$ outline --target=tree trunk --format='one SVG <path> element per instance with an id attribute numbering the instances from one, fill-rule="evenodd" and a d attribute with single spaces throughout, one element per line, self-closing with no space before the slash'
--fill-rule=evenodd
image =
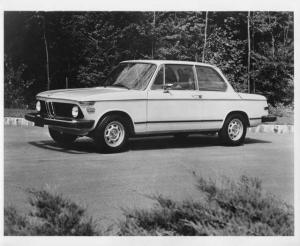
<path id="1" fill-rule="evenodd" d="M 250 62 L 251 50 L 250 35 L 250 11 L 248 11 L 247 21 L 248 37 L 248 93 L 250 93 Z"/>
<path id="2" fill-rule="evenodd" d="M 154 44 L 155 46 L 154 41 L 153 39 L 155 38 L 153 38 L 155 30 L 156 15 L 155 10 L 153 13 L 153 29 L 152 44 L 152 48 L 151 52 L 152 56 L 152 59 L 154 59 L 154 51 L 155 53 L 154 49 Z"/>
<path id="3" fill-rule="evenodd" d="M 66 85 L 66 89 L 69 88 L 68 81 L 68 77 L 66 75 L 65 79 Z"/>
<path id="4" fill-rule="evenodd" d="M 271 20 L 269 11 L 268 10 L 268 15 L 270 30 L 271 39 L 272 49 L 272 58 L 276 57 L 275 56 L 275 40 L 271 26 Z"/>
<path id="5" fill-rule="evenodd" d="M 206 11 L 205 24 L 204 40 L 204 43 L 202 55 L 202 61 L 204 64 L 205 60 L 205 53 L 207 38 L 207 33 L 208 17 L 208 11 Z"/>
<path id="6" fill-rule="evenodd" d="M 255 53 L 254 38 L 255 33 L 254 28 L 255 27 L 252 27 L 251 40 L 251 44 L 253 53 Z M 255 93 L 256 91 L 256 87 L 255 80 L 252 81 L 253 85 L 252 92 Z M 255 12 L 252 12 L 252 21 L 255 17 Z M 254 69 L 253 64 L 252 65 L 252 70 L 255 71 L 255 67 Z M 251 55 L 251 53 L 249 54 Z M 251 56 L 249 57 L 251 58 Z M 251 60 L 249 61 L 251 62 Z M 249 64 L 251 65 L 251 63 Z"/>
<path id="7" fill-rule="evenodd" d="M 275 41 L 273 33 L 271 31 L 272 45 L 272 58 L 276 57 L 275 56 Z"/>
<path id="8" fill-rule="evenodd" d="M 46 37 L 45 23 L 46 19 L 45 21 L 45 15 L 43 18 L 43 37 L 45 46 L 46 60 L 46 67 L 47 83 L 47 90 L 50 90 L 50 83 L 49 66 L 49 60 L 48 43 Z"/>

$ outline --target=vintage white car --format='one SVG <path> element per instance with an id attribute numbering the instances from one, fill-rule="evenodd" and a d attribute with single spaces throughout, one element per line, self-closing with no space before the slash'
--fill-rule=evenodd
<path id="1" fill-rule="evenodd" d="M 217 67 L 211 65 L 195 62 L 160 60 L 132 60 L 122 62 L 112 71 L 106 80 L 99 87 L 91 88 L 68 89 L 45 91 L 37 95 L 36 113 L 26 114 L 25 119 L 34 122 L 36 126 L 48 125 L 50 136 L 59 144 L 68 145 L 81 136 L 88 136 L 94 139 L 99 150 L 113 152 L 123 150 L 129 137 L 153 134 L 169 134 L 182 137 L 188 134 L 200 132 L 205 133 L 217 133 L 223 142 L 229 145 L 239 145 L 243 143 L 245 138 L 247 127 L 253 127 L 263 122 L 277 120 L 272 116 L 268 115 L 268 106 L 265 96 L 254 94 L 237 93 Z"/>

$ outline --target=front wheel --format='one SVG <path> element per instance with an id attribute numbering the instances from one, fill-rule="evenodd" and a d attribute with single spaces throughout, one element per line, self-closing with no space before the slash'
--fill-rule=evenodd
<path id="1" fill-rule="evenodd" d="M 106 117 L 105 117 L 97 128 L 96 130 L 95 137 L 97 148 L 100 152 L 118 152 L 124 149 L 128 140 L 128 128 L 126 122 L 126 120 L 121 117 L 117 115 L 111 115 Z"/>
<path id="2" fill-rule="evenodd" d="M 242 145 L 244 142 L 247 129 L 246 119 L 241 115 L 239 114 L 233 114 L 226 118 L 226 119 L 222 128 L 219 133 L 219 136 L 222 142 L 228 145 L 235 146 Z"/>
<path id="3" fill-rule="evenodd" d="M 75 135 L 64 133 L 53 129 L 49 127 L 49 133 L 53 140 L 58 144 L 62 146 L 67 146 L 73 143 L 77 138 L 77 136 Z"/>

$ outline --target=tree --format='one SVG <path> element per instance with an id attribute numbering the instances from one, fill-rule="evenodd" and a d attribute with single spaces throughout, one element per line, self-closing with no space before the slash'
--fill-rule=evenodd
<path id="1" fill-rule="evenodd" d="M 251 73 L 250 69 L 251 63 L 250 65 L 251 59 L 251 52 L 250 35 L 250 11 L 248 11 L 247 21 L 247 25 L 248 41 L 248 62 L 247 66 L 248 74 L 248 93 L 250 93 L 251 92 L 250 87 L 250 78 L 251 80 L 250 73 Z"/>
<path id="2" fill-rule="evenodd" d="M 208 17 L 208 11 L 206 11 L 205 21 L 205 25 L 204 38 L 204 43 L 202 55 L 202 61 L 204 64 L 205 60 L 205 51 L 207 39 L 207 33 Z"/>
<path id="3" fill-rule="evenodd" d="M 51 87 L 51 89 L 66 88 L 66 77 L 69 87 L 87 87 L 100 85 L 112 68 L 122 60 L 137 59 L 154 59 L 201 60 L 220 67 L 236 90 L 244 92 L 249 90 L 249 82 L 255 86 L 255 91 L 268 97 L 269 101 L 274 104 L 280 102 L 289 103 L 293 101 L 294 45 L 293 35 L 294 29 L 292 12 L 204 12 L 4 12 L 4 53 L 9 65 L 5 72 L 11 75 L 5 77 L 5 85 L 9 85 L 9 80 L 14 86 L 6 86 L 5 97 L 5 106 L 12 106 L 10 95 L 15 94 L 22 102 L 28 105 L 33 105 L 35 94 Z M 16 76 L 18 79 L 8 79 Z M 22 90 L 17 90 L 20 85 Z"/>

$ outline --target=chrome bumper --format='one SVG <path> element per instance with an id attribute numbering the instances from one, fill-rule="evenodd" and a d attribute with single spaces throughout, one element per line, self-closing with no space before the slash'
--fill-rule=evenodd
<path id="1" fill-rule="evenodd" d="M 58 117 L 54 118 L 48 118 L 44 117 L 37 113 L 29 113 L 24 116 L 26 120 L 34 122 L 35 126 L 43 127 L 45 125 L 55 126 L 60 127 L 76 129 L 87 129 L 92 128 L 94 124 L 94 120 L 73 119 L 69 118 Z"/>

